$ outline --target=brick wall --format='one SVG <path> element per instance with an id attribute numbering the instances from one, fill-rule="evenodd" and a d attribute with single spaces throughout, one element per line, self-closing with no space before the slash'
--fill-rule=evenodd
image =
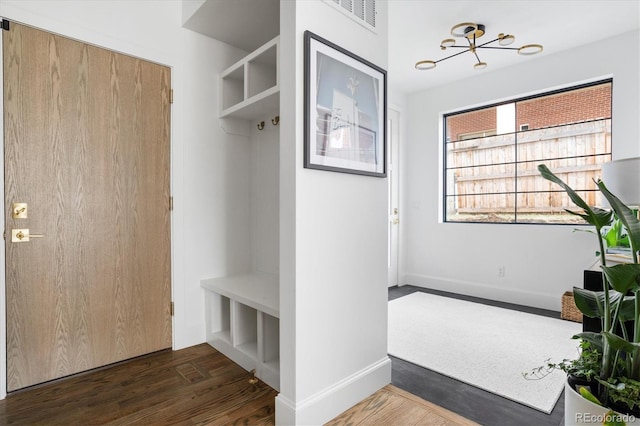
<path id="1" fill-rule="evenodd" d="M 529 124 L 529 129 L 537 129 L 562 124 L 586 121 L 611 117 L 611 85 L 594 86 L 574 91 L 518 102 L 516 106 L 517 129 L 523 124 Z"/>
<path id="2" fill-rule="evenodd" d="M 497 126 L 496 121 L 496 107 L 492 107 L 471 112 L 448 117 L 447 122 L 447 133 L 452 141 L 463 139 L 465 135 L 489 131 L 494 132 Z M 492 135 L 496 133 L 491 133 Z M 482 134 L 478 136 L 483 136 Z"/>
<path id="3" fill-rule="evenodd" d="M 538 129 L 561 124 L 574 123 L 611 117 L 611 83 L 603 84 L 557 94 L 516 102 L 516 118 L 517 130 L 522 125 L 529 125 L 529 129 Z M 447 117 L 447 133 L 449 140 L 453 141 L 463 139 L 470 134 L 478 133 L 481 137 L 483 133 L 494 134 L 496 127 L 496 107 L 492 107 L 484 109 Z"/>

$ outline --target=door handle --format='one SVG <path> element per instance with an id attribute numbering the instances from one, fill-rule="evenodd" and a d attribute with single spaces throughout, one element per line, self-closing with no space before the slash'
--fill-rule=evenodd
<path id="1" fill-rule="evenodd" d="M 11 241 L 14 242 L 29 242 L 31 237 L 32 238 L 41 238 L 45 236 L 42 234 L 31 234 L 28 229 L 12 229 L 12 237 Z"/>

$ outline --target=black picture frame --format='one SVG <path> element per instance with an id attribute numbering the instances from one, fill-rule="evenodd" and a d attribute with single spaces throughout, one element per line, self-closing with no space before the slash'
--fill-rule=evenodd
<path id="1" fill-rule="evenodd" d="M 304 168 L 315 169 L 380 177 L 386 177 L 387 171 L 386 161 L 387 135 L 387 75 L 385 70 L 309 31 L 304 32 L 304 116 Z"/>

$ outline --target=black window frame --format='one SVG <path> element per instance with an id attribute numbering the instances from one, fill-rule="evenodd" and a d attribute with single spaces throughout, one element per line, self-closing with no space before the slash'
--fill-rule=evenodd
<path id="1" fill-rule="evenodd" d="M 561 225 L 566 226 L 587 225 L 578 219 L 575 223 L 558 223 L 518 221 L 517 195 L 527 192 L 519 192 L 517 186 L 517 167 L 520 163 L 517 158 L 517 149 L 514 162 L 515 167 L 514 184 L 515 188 L 513 192 L 516 202 L 513 221 L 476 221 L 448 220 L 447 201 L 448 196 L 447 187 L 447 176 L 449 169 L 447 163 L 447 143 L 458 142 L 449 140 L 447 121 L 449 117 L 506 105 L 546 97 L 610 83 L 611 94 L 610 99 L 610 109 L 611 113 L 608 119 L 611 121 L 611 136 L 613 132 L 613 78 L 610 77 L 565 87 L 514 98 L 449 112 L 442 115 L 441 120 L 443 130 L 442 137 L 443 150 L 442 159 L 442 195 L 442 215 L 443 223 L 470 224 L 498 224 L 521 225 Z M 517 134 L 539 129 L 531 127 L 527 122 L 528 129 L 524 130 L 517 129 L 512 133 Z M 610 151 L 601 155 L 608 155 L 611 159 L 613 148 L 613 135 L 611 141 Z M 544 129 L 549 128 L 567 126 L 568 124 L 561 125 L 544 127 Z M 563 192 L 562 188 L 553 192 Z M 514 144 L 517 148 L 517 135 Z M 565 158 L 577 158 L 580 156 L 573 156 Z"/>

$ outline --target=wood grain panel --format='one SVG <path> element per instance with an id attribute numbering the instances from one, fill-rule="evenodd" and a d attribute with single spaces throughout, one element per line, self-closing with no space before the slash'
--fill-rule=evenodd
<path id="1" fill-rule="evenodd" d="M 6 243 L 8 387 L 10 391 L 166 348 L 171 346 L 170 288 L 169 147 L 170 123 L 170 70 L 166 67 L 12 23 L 11 30 L 4 33 L 5 175 L 6 229 L 29 228 L 32 233 L 43 233 L 46 237 L 25 243 Z M 10 209 L 12 202 L 27 202 L 29 207 L 29 219 L 12 219 Z"/>
<path id="2" fill-rule="evenodd" d="M 357 425 L 401 425 L 405 426 L 420 425 L 465 426 L 472 426 L 477 424 L 461 416 L 420 398 L 392 385 L 387 385 L 369 397 L 365 399 L 326 424 L 328 426 Z"/>

